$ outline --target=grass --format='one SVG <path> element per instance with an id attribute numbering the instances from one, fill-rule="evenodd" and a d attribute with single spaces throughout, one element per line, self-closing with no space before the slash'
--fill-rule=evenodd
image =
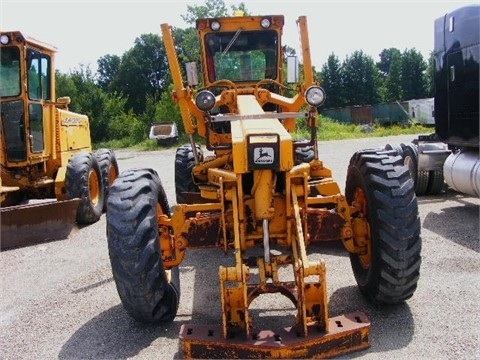
<path id="1" fill-rule="evenodd" d="M 419 134 L 429 134 L 433 132 L 435 128 L 418 124 L 411 124 L 407 126 L 393 125 L 381 125 L 377 124 L 369 125 L 344 124 L 331 119 L 322 117 L 317 131 L 317 139 L 322 141 L 365 138 L 372 137 L 380 137 L 400 135 Z M 114 149 L 129 148 L 142 151 L 151 151 L 166 148 L 166 147 L 156 145 L 158 141 L 147 138 L 139 143 L 133 144 L 129 139 L 117 140 L 95 144 L 95 148 L 109 148 Z M 299 121 L 297 129 L 293 136 L 296 139 L 309 139 L 311 135 L 307 127 Z M 189 143 L 188 137 L 182 133 L 178 143 L 168 147 L 175 147 L 179 144 Z M 203 139 L 197 139 L 200 143 L 204 143 Z"/>
<path id="2" fill-rule="evenodd" d="M 321 118 L 317 132 L 317 139 L 322 141 L 365 138 L 372 137 L 381 137 L 398 135 L 421 134 L 428 134 L 434 132 L 432 127 L 425 126 L 418 124 L 412 124 L 407 126 L 393 125 L 381 125 L 377 124 L 369 125 L 344 124 L 328 118 Z M 295 134 L 295 138 L 309 138 L 310 134 L 308 129 L 302 126 Z"/>

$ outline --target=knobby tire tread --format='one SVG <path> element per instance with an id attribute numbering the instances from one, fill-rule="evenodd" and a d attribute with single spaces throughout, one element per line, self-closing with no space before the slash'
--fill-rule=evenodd
<path id="1" fill-rule="evenodd" d="M 372 246 L 372 259 L 368 270 L 361 266 L 357 255 L 349 254 L 353 271 L 361 292 L 374 303 L 383 304 L 397 304 L 409 299 L 415 292 L 420 275 L 421 253 L 420 221 L 418 213 L 418 206 L 413 183 L 407 167 L 403 165 L 403 159 L 394 151 L 365 150 L 356 153 L 352 156 L 347 173 L 346 192 L 347 201 L 351 203 L 354 197 L 355 188 L 360 188 L 365 192 L 368 206 L 367 217 L 370 227 Z"/>
<path id="2" fill-rule="evenodd" d="M 103 149 L 99 149 L 94 153 L 97 159 L 101 173 L 105 199 L 104 204 L 103 211 L 106 211 L 106 199 L 108 198 L 109 190 L 111 185 L 110 172 L 114 171 L 117 177 L 119 173 L 119 168 L 115 153 L 112 149 L 107 149 L 101 148 Z"/>
<path id="3" fill-rule="evenodd" d="M 110 195 L 107 201 L 107 235 L 109 254 L 113 275 L 119 296 L 126 311 L 136 320 L 149 323 L 170 322 L 175 318 L 177 312 L 180 293 L 178 273 L 178 266 L 172 269 L 172 283 L 168 280 L 164 267 L 158 240 L 158 211 L 170 216 L 168 200 L 157 173 L 151 169 L 131 169 L 120 174 L 110 188 Z"/>
<path id="4" fill-rule="evenodd" d="M 95 156 L 91 153 L 82 151 L 74 155 L 69 161 L 67 167 L 65 185 L 68 199 L 80 198 L 81 200 L 77 211 L 76 218 L 77 223 L 82 224 L 88 224 L 97 222 L 101 217 L 104 205 L 105 196 L 102 184 L 102 177 L 99 165 Z M 95 172 L 99 182 L 97 185 L 100 192 L 100 195 L 97 203 L 93 203 L 90 191 L 89 178 L 90 170 Z"/>
<path id="5" fill-rule="evenodd" d="M 177 149 L 175 157 L 175 182 L 176 200 L 178 204 L 187 202 L 187 198 L 184 193 L 199 193 L 199 188 L 195 183 L 192 174 L 192 170 L 195 165 L 195 160 L 191 145 L 183 145 L 178 148 Z M 203 154 L 200 147 L 197 144 L 197 154 L 203 162 Z"/>

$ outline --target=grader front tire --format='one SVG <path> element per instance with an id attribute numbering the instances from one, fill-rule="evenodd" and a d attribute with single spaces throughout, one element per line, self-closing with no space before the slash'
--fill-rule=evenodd
<path id="1" fill-rule="evenodd" d="M 101 172 L 97 159 L 91 152 L 81 152 L 74 155 L 70 160 L 67 166 L 65 187 L 69 199 L 80 198 L 81 201 L 78 208 L 76 218 L 77 223 L 82 224 L 88 224 L 96 222 L 100 219 L 103 210 L 105 198 Z"/>
<path id="2" fill-rule="evenodd" d="M 110 260 L 113 274 L 119 296 L 126 311 L 136 320 L 151 323 L 172 321 L 175 317 L 177 312 L 180 293 L 178 267 L 171 268 L 169 277 L 164 267 L 158 240 L 159 233 L 158 220 L 159 215 L 171 215 L 166 195 L 156 171 L 149 169 L 136 169 L 122 172 L 110 188 L 110 194 L 107 201 L 107 236 Z"/>
<path id="3" fill-rule="evenodd" d="M 102 176 L 102 180 L 104 191 L 104 195 L 105 199 L 104 204 L 103 211 L 106 211 L 106 200 L 108 197 L 109 189 L 112 184 L 117 177 L 119 173 L 119 169 L 118 164 L 114 151 L 110 149 L 100 149 L 94 152 L 97 159 Z"/>
<path id="4" fill-rule="evenodd" d="M 350 253 L 351 264 L 358 285 L 362 293 L 374 303 L 383 304 L 395 304 L 403 302 L 414 294 L 419 277 L 421 258 L 420 222 L 418 212 L 418 207 L 413 184 L 408 169 L 404 166 L 401 156 L 393 156 L 392 152 L 371 150 L 367 150 L 353 154 L 348 168 L 345 194 L 349 204 L 354 205 L 359 211 L 353 214 L 353 217 L 365 218 L 368 223 L 369 233 L 367 237 L 367 253 L 361 254 Z"/>
<path id="5" fill-rule="evenodd" d="M 191 145 L 184 145 L 177 148 L 175 158 L 175 180 L 176 200 L 178 204 L 183 203 L 188 203 L 188 193 L 199 193 L 199 188 L 195 183 L 192 174 L 192 170 L 195 165 L 195 160 Z M 197 156 L 203 161 L 203 153 L 200 146 L 196 145 Z"/>

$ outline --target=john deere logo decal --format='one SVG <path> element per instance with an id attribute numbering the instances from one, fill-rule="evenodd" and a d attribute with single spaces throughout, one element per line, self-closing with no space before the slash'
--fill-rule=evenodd
<path id="1" fill-rule="evenodd" d="M 254 163 L 257 164 L 273 164 L 275 159 L 274 158 L 274 149 L 270 147 L 262 147 L 258 148 L 254 148 Z"/>

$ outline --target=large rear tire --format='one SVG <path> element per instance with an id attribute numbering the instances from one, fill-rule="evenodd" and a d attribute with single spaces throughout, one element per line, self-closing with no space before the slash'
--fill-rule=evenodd
<path id="1" fill-rule="evenodd" d="M 108 197 L 110 187 L 119 174 L 119 169 L 117 160 L 114 151 L 110 149 L 99 149 L 94 153 L 96 157 L 99 164 L 100 170 L 102 175 L 102 179 L 104 191 L 104 195 L 105 199 L 104 204 L 103 211 L 106 211 L 106 200 Z"/>
<path id="2" fill-rule="evenodd" d="M 183 203 L 188 203 L 188 193 L 199 193 L 199 189 L 193 178 L 192 170 L 195 165 L 195 160 L 191 145 L 183 145 L 178 148 L 177 149 L 175 157 L 175 180 L 176 200 L 178 204 Z M 202 162 L 203 160 L 203 153 L 200 146 L 196 144 L 197 155 Z"/>
<path id="3" fill-rule="evenodd" d="M 166 195 L 157 173 L 151 169 L 132 169 L 121 173 L 110 188 L 110 195 L 107 201 L 107 235 L 109 254 L 113 275 L 119 296 L 126 311 L 136 320 L 151 323 L 172 321 L 175 317 L 177 312 L 180 294 L 180 287 L 178 266 L 166 272 L 163 263 L 158 238 L 159 234 L 158 215 L 171 215 Z"/>
<path id="4" fill-rule="evenodd" d="M 103 210 L 105 197 L 100 168 L 97 159 L 92 153 L 86 152 L 80 152 L 72 156 L 67 166 L 66 177 L 66 182 L 65 186 L 68 199 L 80 198 L 81 199 L 76 216 L 76 220 L 78 224 L 88 224 L 96 222 L 100 219 Z"/>
<path id="5" fill-rule="evenodd" d="M 351 265 L 358 285 L 362 293 L 374 303 L 383 304 L 395 304 L 400 303 L 412 296 L 417 288 L 421 261 L 421 251 L 420 222 L 418 212 L 418 206 L 411 177 L 408 170 L 403 164 L 402 158 L 392 151 L 366 150 L 354 154 L 351 158 L 347 173 L 346 188 L 345 192 L 348 203 L 361 210 L 351 216 L 367 219 L 369 232 L 366 240 L 367 244 L 365 254 L 350 254 Z"/>

